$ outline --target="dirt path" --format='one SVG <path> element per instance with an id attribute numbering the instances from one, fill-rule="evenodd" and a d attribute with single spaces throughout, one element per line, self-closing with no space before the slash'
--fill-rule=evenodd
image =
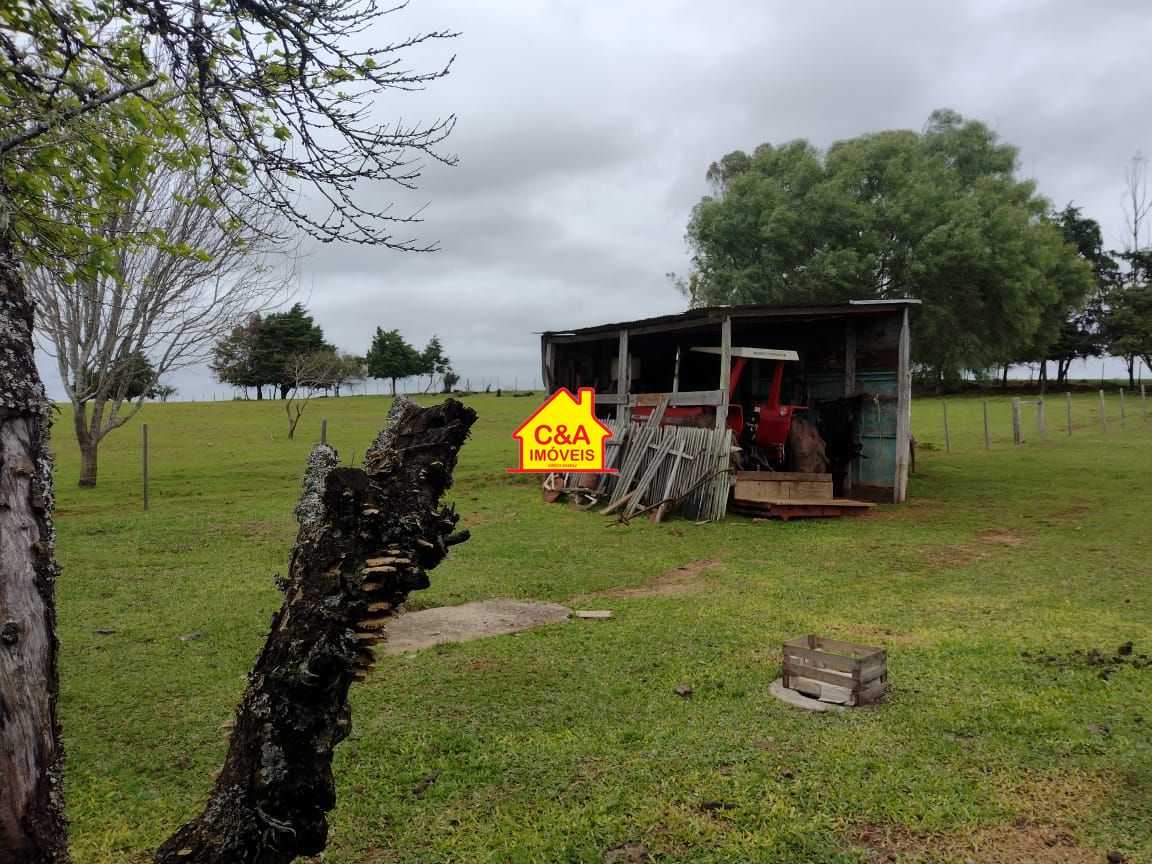
<path id="1" fill-rule="evenodd" d="M 394 655 L 423 649 L 440 643 L 468 641 L 498 635 L 508 634 L 567 620 L 570 614 L 570 608 L 558 604 L 500 598 L 448 607 L 441 607 L 404 614 L 388 624 L 384 653 Z"/>

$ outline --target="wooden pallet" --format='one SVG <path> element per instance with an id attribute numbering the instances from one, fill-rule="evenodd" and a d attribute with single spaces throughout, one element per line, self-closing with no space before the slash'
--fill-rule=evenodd
<path id="1" fill-rule="evenodd" d="M 861 515 L 876 507 L 875 503 L 843 498 L 823 499 L 808 499 L 792 498 L 772 500 L 751 500 L 735 498 L 729 504 L 730 511 L 746 515 L 777 518 L 787 520 L 792 518 L 837 517 L 849 515 Z"/>

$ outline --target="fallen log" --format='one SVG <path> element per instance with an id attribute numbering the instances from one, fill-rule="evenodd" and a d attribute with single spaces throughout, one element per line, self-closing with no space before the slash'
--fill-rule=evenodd
<path id="1" fill-rule="evenodd" d="M 477 415 L 454 399 L 428 409 L 402 398 L 396 400 L 384 429 L 368 451 L 363 469 L 340 467 L 334 450 L 321 444 L 312 451 L 297 514 L 301 526 L 291 554 L 288 578 L 280 581 L 285 595 L 238 709 L 226 759 L 201 815 L 181 828 L 155 853 L 155 864 L 281 864 L 323 851 L 327 840 L 327 814 L 336 802 L 331 766 L 334 747 L 350 733 L 349 685 L 364 679 L 376 660 L 371 647 L 383 639 L 380 627 L 412 591 L 428 587 L 427 572 L 439 564 L 452 544 L 467 539 L 467 532 L 453 533 L 459 516 L 439 500 L 449 486 L 458 453 Z"/>

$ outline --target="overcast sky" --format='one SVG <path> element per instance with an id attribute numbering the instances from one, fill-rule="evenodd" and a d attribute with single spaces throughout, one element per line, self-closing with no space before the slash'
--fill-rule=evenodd
<path id="1" fill-rule="evenodd" d="M 664 274 L 689 267 L 683 234 L 691 206 L 709 191 L 703 177 L 710 162 L 730 151 L 805 137 L 819 147 L 867 132 L 893 128 L 921 129 L 932 110 L 945 106 L 988 124 L 1020 150 L 1020 167 L 1059 208 L 1071 200 L 1103 225 L 1108 245 L 1122 245 L 1124 168 L 1137 149 L 1152 154 L 1152 7 L 1144 0 L 1011 0 L 829 2 L 572 0 L 412 0 L 408 9 L 384 18 L 372 35 L 380 44 L 428 28 L 459 30 L 459 37 L 412 55 L 413 67 L 431 66 L 455 53 L 452 75 L 423 91 L 380 101 L 380 118 L 431 119 L 454 112 L 459 122 L 444 151 L 459 156 L 457 168 L 430 165 L 416 194 L 382 186 L 365 192 L 404 209 L 427 204 L 418 237 L 441 244 L 437 254 L 405 254 L 364 247 L 319 245 L 301 265 L 301 296 L 333 344 L 363 354 L 376 327 L 397 328 L 419 348 L 436 332 L 459 373 L 472 384 L 539 385 L 539 331 L 658 315 L 686 308 Z M 227 393 L 206 371 L 173 375 L 182 399 Z"/>

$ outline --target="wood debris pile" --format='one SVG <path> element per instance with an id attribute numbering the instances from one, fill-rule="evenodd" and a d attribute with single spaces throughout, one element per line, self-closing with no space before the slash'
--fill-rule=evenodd
<path id="1" fill-rule="evenodd" d="M 673 513 L 699 521 L 721 521 L 725 516 L 731 483 L 730 462 L 733 444 L 728 428 L 714 429 L 661 425 L 667 401 L 662 401 L 644 423 L 635 423 L 626 417 L 608 421 L 613 436 L 606 441 L 605 465 L 616 473 L 595 473 L 579 472 L 551 475 L 545 479 L 545 498 L 553 501 L 561 494 L 568 494 L 575 505 L 588 510 L 599 506 L 603 515 L 618 513 L 622 521 L 647 512 L 655 523 Z"/>

